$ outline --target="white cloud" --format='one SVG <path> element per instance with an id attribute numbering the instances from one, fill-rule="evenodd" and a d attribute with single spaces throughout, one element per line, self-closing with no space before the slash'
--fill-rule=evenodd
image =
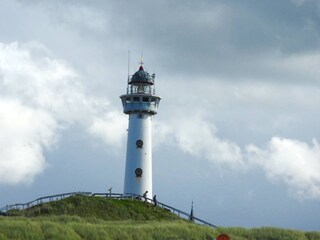
<path id="1" fill-rule="evenodd" d="M 269 141 L 267 149 L 261 149 L 252 144 L 248 146 L 243 150 L 235 143 L 227 139 L 223 139 L 219 138 L 217 128 L 213 124 L 208 122 L 197 116 L 190 116 L 187 118 L 180 118 L 176 116 L 175 121 L 163 122 L 156 121 L 154 125 L 154 133 L 156 145 L 169 144 L 177 146 L 183 151 L 192 155 L 197 159 L 204 159 L 218 165 L 228 166 L 236 170 L 241 170 L 255 166 L 262 168 L 265 172 L 268 179 L 273 182 L 284 183 L 292 194 L 299 199 L 320 199 L 320 150 L 319 143 L 314 139 L 312 145 L 293 139 L 274 137 Z"/>
<path id="2" fill-rule="evenodd" d="M 127 123 L 127 119 L 124 115 L 124 114 L 116 111 L 112 111 L 107 113 L 102 117 L 95 117 L 92 124 L 88 129 L 90 133 L 103 140 L 106 144 L 115 146 L 120 147 L 125 136 Z"/>
<path id="3" fill-rule="evenodd" d="M 42 172 L 46 165 L 43 154 L 44 149 L 49 147 L 55 142 L 56 138 L 55 132 L 57 128 L 57 123 L 48 113 L 40 109 L 35 109 L 25 106 L 21 102 L 14 100 L 0 98 L 0 130 L 1 134 L 0 141 L 0 183 L 4 183 L 15 184 L 21 182 L 31 182 L 34 176 Z"/>
<path id="4" fill-rule="evenodd" d="M 40 43 L 36 42 L 21 44 L 16 42 L 8 44 L 0 43 L 0 92 L 1 96 L 0 103 L 0 130 L 1 134 L 0 147 L 0 183 L 17 184 L 23 182 L 31 182 L 35 176 L 43 171 L 46 165 L 44 150 L 49 148 L 57 141 L 58 131 L 74 123 L 79 124 L 89 129 L 89 133 L 100 137 L 108 144 L 117 145 L 119 140 L 117 134 L 122 126 L 119 115 L 109 111 L 107 100 L 93 97 L 87 95 L 80 77 L 65 61 L 55 59 L 50 57 L 50 51 Z"/>
<path id="5" fill-rule="evenodd" d="M 2 76 L 2 80 L 0 83 L 2 94 L 9 97 L 17 98 L 28 105 L 45 109 L 60 120 L 67 122 L 71 122 L 83 115 L 81 109 L 87 110 L 90 99 L 85 96 L 83 87 L 75 71 L 64 61 L 50 58 L 46 55 L 48 51 L 43 51 L 44 47 L 40 43 L 26 44 L 21 46 L 16 42 L 9 44 L 4 44 L 0 43 L 0 69 Z"/>
<path id="6" fill-rule="evenodd" d="M 300 198 L 320 199 L 320 152 L 319 143 L 314 139 L 311 146 L 303 142 L 292 139 L 273 137 L 270 141 L 266 150 L 263 150 L 253 145 L 246 146 L 249 156 L 249 160 L 251 164 L 257 164 L 264 169 L 268 178 L 273 181 L 279 181 L 286 184 L 294 195 Z"/>
<path id="7" fill-rule="evenodd" d="M 193 155 L 197 158 L 204 158 L 214 163 L 223 164 L 227 164 L 232 167 L 243 167 L 243 161 L 240 147 L 236 144 L 228 140 L 219 138 L 217 135 L 217 129 L 212 123 L 205 121 L 199 117 L 195 116 L 190 116 L 186 117 L 177 118 L 169 122 L 157 123 L 155 127 L 155 134 L 157 137 L 157 141 L 168 142 L 174 143 L 183 151 Z"/>
<path id="8" fill-rule="evenodd" d="M 1 151 L 0 158 L 1 174 L 0 183 L 17 184 L 21 182 L 31 182 L 35 176 L 43 171 L 46 165 L 43 152 L 55 143 L 57 136 L 57 131 L 60 126 L 57 120 L 62 119 L 68 120 L 65 117 L 59 118 L 57 102 L 62 101 L 60 93 L 66 91 L 61 83 L 73 75 L 72 71 L 61 62 L 41 56 L 42 53 L 48 53 L 43 45 L 34 42 L 21 47 L 17 42 L 9 44 L 0 43 L 0 91 L 1 93 L 0 106 Z"/>

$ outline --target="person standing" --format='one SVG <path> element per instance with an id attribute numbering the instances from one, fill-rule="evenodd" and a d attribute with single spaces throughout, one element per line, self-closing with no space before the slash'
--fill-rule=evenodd
<path id="1" fill-rule="evenodd" d="M 157 206 L 157 202 L 156 195 L 154 195 L 153 198 L 154 207 Z"/>
<path id="2" fill-rule="evenodd" d="M 147 202 L 147 195 L 148 191 L 147 191 L 143 194 L 144 202 Z"/>

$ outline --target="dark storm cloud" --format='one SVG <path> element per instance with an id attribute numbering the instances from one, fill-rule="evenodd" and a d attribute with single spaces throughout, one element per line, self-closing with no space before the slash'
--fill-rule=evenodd
<path id="1" fill-rule="evenodd" d="M 160 1 L 152 2 L 142 1 L 94 1 L 89 4 L 84 2 L 74 1 L 49 3 L 36 1 L 37 5 L 42 4 L 47 5 L 53 20 L 75 31 L 76 28 L 83 38 L 105 38 L 105 48 L 102 44 L 100 47 L 110 54 L 116 54 L 107 49 L 111 46 L 115 49 L 125 51 L 133 48 L 137 51 L 143 51 L 150 62 L 160 62 L 156 69 L 170 74 L 200 78 L 210 76 L 215 78 L 228 79 L 240 81 L 244 79 L 251 79 L 283 81 L 301 81 L 301 72 L 306 72 L 304 68 L 290 67 L 292 58 L 297 65 L 300 56 L 305 60 L 308 54 L 316 54 L 318 58 L 320 38 L 319 29 L 319 17 L 317 4 L 313 1 L 300 5 L 288 0 L 282 1 L 247 1 L 243 2 L 233 1 Z M 319 77 L 312 75 L 309 80 L 316 81 Z M 92 12 L 96 13 L 91 16 Z"/>
<path id="2" fill-rule="evenodd" d="M 270 63 L 274 60 L 275 63 L 287 57 L 301 55 L 319 50 L 319 19 L 315 2 L 299 6 L 290 1 L 270 1 L 266 2 L 254 1 L 239 2 L 235 1 L 159 1 L 151 3 L 147 1 L 126 2 L 100 3 L 96 5 L 99 9 L 103 8 L 107 15 L 110 34 L 128 47 L 133 46 L 139 46 L 146 52 L 161 60 L 162 64 L 160 68 L 175 74 L 181 75 L 204 76 L 210 73 L 212 77 L 232 78 L 241 75 L 238 80 L 248 78 L 259 78 L 283 80 L 282 71 Z M 290 76 L 291 80 L 298 77 Z M 291 69 L 283 71 L 287 73 Z"/>

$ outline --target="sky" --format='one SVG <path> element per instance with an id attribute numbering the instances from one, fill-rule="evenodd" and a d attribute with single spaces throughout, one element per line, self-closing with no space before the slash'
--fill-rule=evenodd
<path id="1" fill-rule="evenodd" d="M 320 127 L 320 0 L 227 1 L 217 0 L 99 1 L 86 1 L 36 0 L 32 1 L 0 0 L 0 206 L 27 201 L 46 195 L 77 191 L 105 192 L 112 186 L 114 193 L 123 191 L 128 116 L 124 114 L 119 96 L 126 92 L 128 69 L 128 51 L 130 55 L 129 75 L 138 70 L 141 54 L 147 71 L 156 74 L 156 93 L 162 98 L 157 115 L 153 117 L 153 190 L 159 201 L 188 212 L 193 200 L 195 216 L 219 226 L 259 227 L 268 226 L 320 231 Z"/>

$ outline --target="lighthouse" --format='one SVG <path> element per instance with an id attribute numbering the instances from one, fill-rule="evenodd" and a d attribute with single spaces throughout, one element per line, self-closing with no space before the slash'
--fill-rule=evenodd
<path id="1" fill-rule="evenodd" d="M 124 191 L 125 194 L 135 194 L 142 195 L 148 190 L 147 197 L 152 198 L 152 121 L 153 115 L 157 114 L 157 111 L 159 104 L 161 98 L 155 94 L 155 74 L 150 75 L 144 68 L 142 60 L 139 69 L 132 76 L 128 76 L 127 90 L 126 94 L 120 96 L 123 106 L 123 110 L 125 114 L 129 115 L 129 121 L 128 128 L 126 160 L 125 172 Z"/>

